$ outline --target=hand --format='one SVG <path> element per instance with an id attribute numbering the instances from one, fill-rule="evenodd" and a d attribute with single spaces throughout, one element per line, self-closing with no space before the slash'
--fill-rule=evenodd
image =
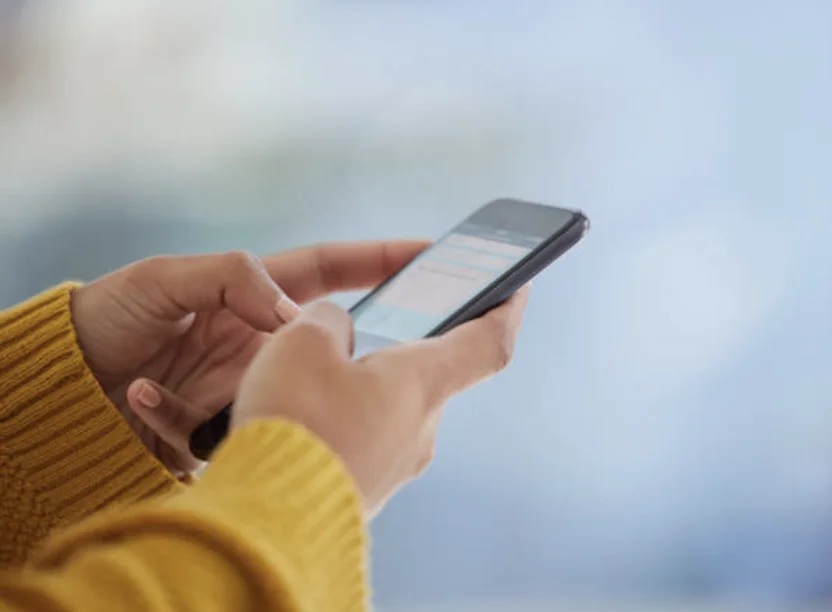
<path id="1" fill-rule="evenodd" d="M 192 429 L 232 401 L 244 371 L 272 331 L 300 310 L 293 301 L 303 303 L 334 291 L 358 289 L 377 284 L 403 266 L 427 245 L 423 241 L 384 243 L 343 243 L 307 248 L 261 259 L 242 252 L 186 257 L 158 257 L 140 261 L 75 290 L 71 304 L 80 347 L 99 383 L 149 449 L 174 472 L 190 471 L 199 465 L 187 449 L 187 438 L 163 438 L 131 409 L 127 396 L 148 410 L 162 409 L 158 386 L 145 385 L 143 379 L 154 380 L 199 410 L 188 412 L 193 423 L 179 423 Z"/>
<path id="2" fill-rule="evenodd" d="M 316 305 L 276 333 L 254 359 L 241 384 L 232 417 L 232 430 L 257 419 L 282 418 L 301 424 L 322 439 L 343 460 L 362 494 L 368 514 L 372 516 L 399 487 L 422 472 L 433 458 L 436 433 L 446 399 L 503 369 L 509 363 L 527 299 L 525 288 L 500 307 L 437 338 L 398 345 L 352 361 L 353 329 L 349 315 L 331 304 Z"/>

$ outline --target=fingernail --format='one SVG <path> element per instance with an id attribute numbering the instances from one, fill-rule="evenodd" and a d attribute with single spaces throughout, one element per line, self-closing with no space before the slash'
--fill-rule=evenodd
<path id="1" fill-rule="evenodd" d="M 278 316 L 284 323 L 289 323 L 301 314 L 301 308 L 292 300 L 288 296 L 282 295 L 277 302 L 275 306 L 275 310 Z"/>
<path id="2" fill-rule="evenodd" d="M 156 408 L 161 402 L 161 397 L 158 391 L 146 382 L 142 382 L 136 396 L 138 402 L 147 408 Z"/>

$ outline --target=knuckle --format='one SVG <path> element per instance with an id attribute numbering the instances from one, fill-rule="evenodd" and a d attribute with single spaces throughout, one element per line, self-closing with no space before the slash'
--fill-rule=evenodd
<path id="1" fill-rule="evenodd" d="M 500 371 L 507 367 L 511 362 L 513 358 L 514 348 L 514 339 L 507 327 L 499 322 L 491 323 L 490 335 L 493 359 L 493 365 L 496 371 Z"/>
<path id="2" fill-rule="evenodd" d="M 239 271 L 246 272 L 254 271 L 259 272 L 262 266 L 262 262 L 256 255 L 249 251 L 242 249 L 228 252 L 226 256 L 232 268 Z"/>
<path id="3" fill-rule="evenodd" d="M 514 352 L 513 347 L 510 341 L 502 341 L 497 344 L 495 350 L 496 354 L 495 359 L 495 366 L 498 371 L 505 369 L 512 361 Z"/>
<path id="4" fill-rule="evenodd" d="M 350 319 L 349 314 L 343 309 L 331 302 L 323 301 L 313 305 L 313 306 L 308 309 L 311 314 L 334 319 Z"/>
<path id="5" fill-rule="evenodd" d="M 142 280 L 154 277 L 157 271 L 171 264 L 172 256 L 152 256 L 154 257 L 145 258 L 126 267 L 125 270 L 127 277 L 132 280 Z"/>
<path id="6" fill-rule="evenodd" d="M 322 350 L 335 352 L 337 346 L 335 338 L 329 329 L 321 323 L 311 319 L 308 319 L 296 322 L 287 335 L 291 337 L 294 342 L 302 346 L 305 346 L 316 351 Z"/>
<path id="7" fill-rule="evenodd" d="M 188 435 L 192 432 L 187 421 L 187 416 L 181 409 L 169 406 L 166 406 L 166 413 L 162 418 L 164 427 L 171 435 L 178 436 Z"/>
<path id="8" fill-rule="evenodd" d="M 435 444 L 431 444 L 421 455 L 416 465 L 415 475 L 418 477 L 425 473 L 435 459 L 436 451 Z"/>
<path id="9" fill-rule="evenodd" d="M 175 432 L 179 434 L 188 435 L 195 427 L 195 419 L 184 400 L 178 398 L 170 401 L 168 407 L 170 415 L 170 425 Z"/>

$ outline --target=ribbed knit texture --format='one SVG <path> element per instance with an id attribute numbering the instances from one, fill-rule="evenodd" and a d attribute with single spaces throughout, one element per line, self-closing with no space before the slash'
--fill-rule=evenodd
<path id="1" fill-rule="evenodd" d="M 99 389 L 76 345 L 69 312 L 70 287 L 56 289 L 0 316 L 0 549 L 7 565 L 28 557 L 26 569 L 0 574 L 0 610 L 196 610 L 200 612 L 239 611 L 361 611 L 367 609 L 366 540 L 360 497 L 342 464 L 323 443 L 298 425 L 279 421 L 254 423 L 231 435 L 201 479 L 191 487 L 178 486 L 159 463 L 149 455 Z M 39 553 L 30 556 L 31 548 L 57 524 L 72 522 L 96 509 L 155 496 L 153 501 L 105 510 L 51 537 Z M 153 495 L 167 490 L 179 492 L 172 495 Z"/>
<path id="2" fill-rule="evenodd" d="M 70 310 L 72 284 L 65 284 L 0 314 L 0 500 L 0 526 L 0 568 L 22 563 L 30 550 L 58 525 L 72 523 L 115 502 L 130 503 L 180 486 L 163 465 L 150 455 L 106 396 L 87 367 L 77 343 Z"/>

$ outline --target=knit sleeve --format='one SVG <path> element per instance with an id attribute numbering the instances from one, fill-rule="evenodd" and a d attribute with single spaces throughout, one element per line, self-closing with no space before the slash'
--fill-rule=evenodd
<path id="1" fill-rule="evenodd" d="M 0 314 L 0 567 L 11 567 L 21 564 L 31 552 L 56 526 L 73 523 L 94 512 L 116 503 L 129 503 L 180 487 L 164 466 L 149 453 L 108 399 L 87 367 L 77 342 L 71 316 L 70 303 L 73 286 L 67 283 Z"/>
<path id="2" fill-rule="evenodd" d="M 131 611 L 137 610 L 218 612 L 247 610 L 291 612 L 361 612 L 367 610 L 366 536 L 359 495 L 343 464 L 324 444 L 300 426 L 276 420 L 249 424 L 229 437 L 200 481 L 181 494 L 96 515 L 52 539 L 23 572 L 0 574 L 0 609 L 16 612 L 33 612 L 42 610 Z"/>

